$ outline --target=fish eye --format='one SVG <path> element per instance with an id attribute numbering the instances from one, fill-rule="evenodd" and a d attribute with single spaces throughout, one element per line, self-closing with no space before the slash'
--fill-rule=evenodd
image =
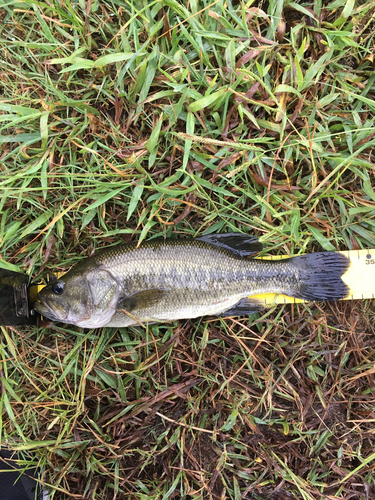
<path id="1" fill-rule="evenodd" d="M 57 282 L 53 284 L 52 289 L 53 293 L 58 294 L 56 295 L 61 295 L 63 293 L 64 289 L 64 283 L 62 282 Z"/>

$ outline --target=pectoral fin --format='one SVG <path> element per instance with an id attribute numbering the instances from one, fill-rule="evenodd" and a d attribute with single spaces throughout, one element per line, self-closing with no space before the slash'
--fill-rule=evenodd
<path id="1" fill-rule="evenodd" d="M 134 313 L 139 310 L 146 309 L 156 306 L 169 292 L 165 290 L 161 289 L 148 289 L 150 290 L 145 290 L 135 293 L 124 298 L 119 301 L 116 308 L 118 309 L 122 309 L 130 313 Z"/>
<path id="2" fill-rule="evenodd" d="M 234 306 L 218 315 L 222 317 L 237 316 L 246 316 L 265 309 L 264 303 L 255 299 L 243 298 L 236 304 Z"/>
<path id="3" fill-rule="evenodd" d="M 230 251 L 235 256 L 239 258 L 251 257 L 257 254 L 262 250 L 263 246 L 256 237 L 240 233 L 227 233 L 223 234 L 212 234 L 199 237 L 196 239 L 219 247 Z"/>

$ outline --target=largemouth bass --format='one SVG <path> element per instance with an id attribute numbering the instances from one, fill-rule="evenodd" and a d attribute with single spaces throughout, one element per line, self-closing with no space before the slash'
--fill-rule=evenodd
<path id="1" fill-rule="evenodd" d="M 279 260 L 262 260 L 250 258 L 261 251 L 262 246 L 256 238 L 238 233 L 229 233 L 204 236 L 196 239 L 175 239 L 143 241 L 137 249 L 136 243 L 123 244 L 105 249 L 79 263 L 62 277 L 46 286 L 39 294 L 35 309 L 46 318 L 86 328 L 109 327 L 122 327 L 150 322 L 165 322 L 208 315 L 222 315 L 229 316 L 248 315 L 263 308 L 260 302 L 247 297 L 262 293 L 280 293 L 307 300 L 337 300 L 346 297 L 350 291 L 341 278 L 351 262 L 342 254 L 331 252 L 320 252 Z"/>

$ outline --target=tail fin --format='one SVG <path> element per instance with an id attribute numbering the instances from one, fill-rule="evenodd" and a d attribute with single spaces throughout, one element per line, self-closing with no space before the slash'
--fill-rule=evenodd
<path id="1" fill-rule="evenodd" d="M 298 276 L 300 283 L 298 290 L 294 290 L 290 295 L 299 298 L 310 301 L 332 301 L 342 299 L 348 296 L 350 290 L 341 278 L 350 265 L 350 260 L 342 254 L 334 252 L 319 252 L 291 258 L 290 263 L 298 269 Z"/>

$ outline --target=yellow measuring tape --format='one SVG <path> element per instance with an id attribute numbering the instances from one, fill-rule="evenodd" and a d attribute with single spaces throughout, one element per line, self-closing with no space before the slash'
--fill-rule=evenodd
<path id="1" fill-rule="evenodd" d="M 343 281 L 346 283 L 350 290 L 349 296 L 342 300 L 365 299 L 375 298 L 375 249 L 362 249 L 360 250 L 351 250 L 338 252 L 349 258 L 351 264 L 346 272 L 342 276 Z M 251 296 L 263 301 L 267 305 L 294 303 L 303 303 L 308 301 L 291 297 L 286 295 L 268 293 Z M 288 256 L 266 256 L 261 258 L 269 260 L 274 260 L 290 257 Z"/>
<path id="2" fill-rule="evenodd" d="M 350 292 L 348 296 L 342 300 L 363 299 L 368 299 L 375 298 L 375 249 L 363 249 L 359 250 L 339 251 L 350 260 L 351 265 L 342 277 L 343 281 L 348 285 Z M 303 303 L 308 301 L 298 299 L 282 294 L 267 293 L 250 296 L 263 301 L 265 305 L 283 304 L 292 303 Z M 37 294 L 45 285 L 34 285 L 30 287 L 30 298 L 31 302 L 35 302 Z M 276 260 L 291 257 L 286 255 L 284 256 L 266 256 L 257 258 L 269 260 Z M 63 274 L 58 274 L 59 278 Z"/>

